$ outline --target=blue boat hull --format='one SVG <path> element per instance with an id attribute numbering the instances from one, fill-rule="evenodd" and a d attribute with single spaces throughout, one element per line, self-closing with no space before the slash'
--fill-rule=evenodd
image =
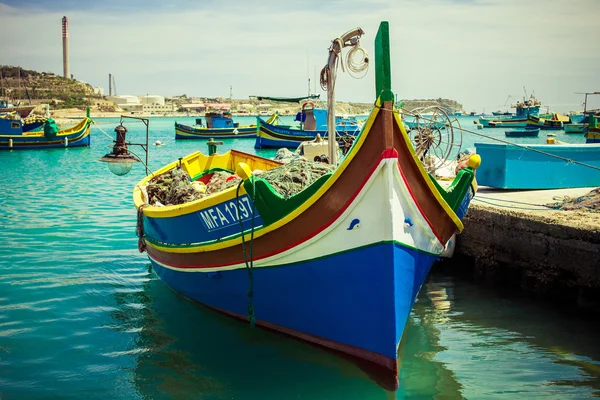
<path id="1" fill-rule="evenodd" d="M 319 135 L 323 138 L 328 138 L 328 130 L 320 130 L 308 131 L 282 126 L 273 125 L 261 120 L 258 123 L 258 132 L 255 143 L 255 149 L 272 148 L 297 148 L 303 142 L 312 141 Z M 359 133 L 359 127 L 355 125 L 337 125 L 336 128 L 338 135 L 355 135 Z"/>
<path id="2" fill-rule="evenodd" d="M 489 144 L 475 143 L 476 151 L 484 161 L 477 171 L 477 180 L 480 185 L 506 189 L 546 189 L 588 187 L 600 186 L 600 171 L 564 160 L 573 160 L 600 168 L 600 144 L 560 145 L 530 145 L 529 148 L 558 156 L 563 158 L 552 157 L 538 152 L 504 144 Z"/>
<path id="3" fill-rule="evenodd" d="M 189 139 L 232 138 L 256 138 L 256 126 L 243 127 L 237 128 L 196 128 L 178 124 L 176 124 L 176 139 Z"/>
<path id="4" fill-rule="evenodd" d="M 419 290 L 437 257 L 393 243 L 381 243 L 295 264 L 253 269 L 254 298 L 253 303 L 258 325 L 286 333 L 334 349 L 362 356 L 366 353 L 374 355 L 397 371 L 397 346 L 400 341 L 411 309 Z M 158 277 L 176 291 L 197 302 L 239 318 L 246 318 L 249 301 L 246 295 L 249 284 L 248 272 L 244 269 L 216 272 L 182 272 L 167 268 L 150 259 Z"/>
<path id="5" fill-rule="evenodd" d="M 505 136 L 508 137 L 538 137 L 540 129 L 538 128 L 520 128 L 522 129 L 517 129 L 513 130 L 505 131 Z"/>

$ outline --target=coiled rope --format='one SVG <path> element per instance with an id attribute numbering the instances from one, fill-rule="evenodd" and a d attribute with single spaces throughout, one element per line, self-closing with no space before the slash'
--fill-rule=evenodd
<path id="1" fill-rule="evenodd" d="M 249 283 L 249 287 L 247 294 L 249 301 L 247 309 L 248 313 L 248 318 L 251 326 L 254 327 L 256 320 L 253 301 L 253 244 L 255 224 L 255 215 L 256 211 L 255 202 L 255 196 L 256 194 L 254 177 L 252 177 L 252 186 L 253 190 L 252 201 L 252 210 L 251 235 L 249 245 L 249 262 L 247 255 L 245 238 L 243 224 L 240 211 L 239 190 L 244 181 L 242 179 L 237 186 L 236 193 L 236 201 L 238 221 L 239 221 L 242 240 L 242 247 L 244 260 L 248 274 Z"/>
<path id="2" fill-rule="evenodd" d="M 357 44 L 353 46 L 351 50 L 349 50 L 346 56 L 346 65 L 350 76 L 356 79 L 362 79 L 366 74 L 368 69 L 369 63 L 369 57 L 367 52 L 361 47 L 358 41 Z M 358 74 L 362 74 L 359 77 Z"/>

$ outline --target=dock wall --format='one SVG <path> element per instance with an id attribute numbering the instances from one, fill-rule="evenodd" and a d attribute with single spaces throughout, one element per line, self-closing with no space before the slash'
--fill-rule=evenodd
<path id="1" fill-rule="evenodd" d="M 473 205 L 470 209 L 464 221 L 465 229 L 457 239 L 457 245 L 452 265 L 457 271 L 471 273 L 476 277 L 493 284 L 516 287 L 551 300 L 557 300 L 566 304 L 573 304 L 600 309 L 600 246 L 600 229 L 594 226 L 578 225 L 567 211 L 551 218 Z"/>

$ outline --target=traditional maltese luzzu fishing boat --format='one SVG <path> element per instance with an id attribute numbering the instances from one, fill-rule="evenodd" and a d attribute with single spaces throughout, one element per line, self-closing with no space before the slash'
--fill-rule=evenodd
<path id="1" fill-rule="evenodd" d="M 337 163 L 330 158 L 330 169 L 298 193 L 283 196 L 266 176 L 286 167 L 275 161 L 232 150 L 222 154 L 211 152 L 207 155 L 196 152 L 166 166 L 139 182 L 134 189 L 134 201 L 138 211 L 138 233 L 141 251 L 145 250 L 158 277 L 177 292 L 211 308 L 257 325 L 344 353 L 364 367 L 377 369 L 378 381 L 387 387 L 398 388 L 398 349 L 413 303 L 433 263 L 444 250 L 451 236 L 463 229 L 462 220 L 475 193 L 474 170 L 479 164 L 478 156 L 473 156 L 448 188 L 444 189 L 424 169 L 393 106 L 394 97 L 391 87 L 388 22 L 382 22 L 375 41 L 376 105 L 348 153 Z M 227 172 L 235 183 L 228 188 L 182 204 L 162 206 L 153 201 L 147 190 L 151 181 L 177 171 L 194 185 L 202 186 L 217 174 Z M 336 58 L 343 48 L 358 45 L 362 30 L 358 27 L 332 42 L 327 69 L 329 88 L 334 86 Z M 330 91 L 328 103 L 334 98 Z"/>
<path id="2" fill-rule="evenodd" d="M 23 120 L 13 120 L 4 118 L 0 118 L 0 149 L 12 150 L 13 149 L 31 149 L 50 148 L 81 147 L 90 145 L 90 128 L 92 121 L 89 117 L 89 108 L 86 117 L 74 126 L 66 129 L 59 129 L 52 119 L 46 119 L 43 123 L 44 131 L 25 131 L 28 124 L 24 124 Z"/>

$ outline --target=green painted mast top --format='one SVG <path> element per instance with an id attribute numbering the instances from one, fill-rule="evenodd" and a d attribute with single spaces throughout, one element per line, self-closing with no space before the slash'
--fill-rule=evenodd
<path id="1" fill-rule="evenodd" d="M 381 21 L 375 40 L 375 58 L 376 80 L 376 98 L 380 98 L 382 103 L 388 101 L 394 102 L 394 95 L 391 89 L 391 73 L 390 50 L 389 27 L 389 21 Z"/>

